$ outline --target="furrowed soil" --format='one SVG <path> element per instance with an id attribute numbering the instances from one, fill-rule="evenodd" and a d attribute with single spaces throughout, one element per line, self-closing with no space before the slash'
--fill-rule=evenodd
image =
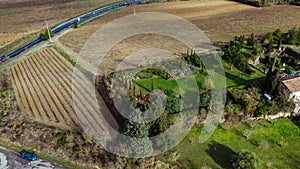
<path id="1" fill-rule="evenodd" d="M 100 118 L 96 121 L 91 117 L 98 117 L 94 114 L 98 112 L 97 102 L 91 98 L 91 93 L 85 89 L 85 84 L 84 80 L 78 77 L 75 83 L 72 81 L 73 77 L 73 66 L 66 60 L 53 48 L 47 48 L 23 60 L 15 65 L 11 68 L 13 85 L 15 91 L 18 104 L 20 108 L 27 116 L 30 120 L 51 126 L 59 127 L 63 129 L 77 130 L 81 130 L 80 121 L 81 120 L 94 126 L 103 129 L 106 133 L 105 127 L 102 126 Z M 75 110 L 73 100 L 73 90 L 80 102 L 77 107 L 76 113 Z M 78 116 L 77 111 L 84 112 L 84 116 Z M 102 109 L 103 111 L 103 106 L 101 104 Z"/>

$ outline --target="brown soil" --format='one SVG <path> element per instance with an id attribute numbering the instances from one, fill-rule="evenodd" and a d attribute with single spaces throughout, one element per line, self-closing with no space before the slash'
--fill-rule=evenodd
<path id="1" fill-rule="evenodd" d="M 189 20 L 197 19 L 205 19 L 216 16 L 222 15 L 226 13 L 231 13 L 235 11 L 250 9 L 256 9 L 250 6 L 234 2 L 226 1 L 220 0 L 222 1 L 196 2 L 178 2 L 156 3 L 152 4 L 140 5 L 136 6 L 136 12 L 162 12 L 171 14 L 179 16 Z M 87 25 L 74 31 L 70 32 L 61 38 L 60 39 L 63 44 L 72 49 L 76 52 L 79 53 L 84 44 L 91 35 L 104 25 L 108 23 L 113 20 L 117 19 L 123 16 L 129 15 L 133 13 L 133 7 L 128 7 L 119 11 L 103 17 L 102 18 L 90 23 Z"/>

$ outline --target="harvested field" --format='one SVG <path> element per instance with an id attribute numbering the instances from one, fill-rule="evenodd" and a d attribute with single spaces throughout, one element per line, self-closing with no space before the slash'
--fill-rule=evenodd
<path id="1" fill-rule="evenodd" d="M 34 121 L 48 125 L 59 127 L 65 129 L 80 129 L 80 124 L 74 109 L 72 94 L 72 87 L 76 88 L 78 92 L 82 95 L 81 99 L 81 105 L 78 106 L 81 111 L 87 113 L 84 118 L 92 124 L 97 123 L 96 125 L 101 125 L 89 118 L 88 113 L 92 112 L 97 112 L 96 102 L 91 99 L 90 94 L 85 89 L 83 85 L 85 83 L 79 81 L 74 84 L 72 82 L 73 67 L 55 50 L 51 48 L 43 50 L 20 62 L 13 67 L 11 69 L 13 80 L 13 86 L 15 90 L 18 104 L 23 112 L 25 112 L 28 118 Z"/>
<path id="2" fill-rule="evenodd" d="M 46 29 L 45 26 L 44 20 L 48 21 L 49 25 L 54 25 L 62 21 L 78 15 L 79 14 L 95 8 L 113 1 L 109 0 L 87 0 L 83 1 L 75 0 L 0 0 L 0 18 L 1 22 L 0 27 L 0 48 L 4 48 L 4 49 L 0 49 L 0 54 L 1 54 L 10 49 L 20 45 L 26 41 L 30 40 L 30 37 L 34 36 L 38 36 L 39 32 Z M 8 47 L 4 47 L 13 42 L 15 43 Z M 28 38 L 23 36 L 31 34 Z M 23 38 L 18 41 L 19 38 Z"/>
<path id="3" fill-rule="evenodd" d="M 214 16 L 210 18 L 201 19 L 199 18 L 190 18 L 189 20 L 203 30 L 207 35 L 213 42 L 227 42 L 235 36 L 244 35 L 250 35 L 252 32 L 256 35 L 263 35 L 269 32 L 274 31 L 279 28 L 284 32 L 288 32 L 288 30 L 294 27 L 299 27 L 300 23 L 300 6 L 282 5 L 279 6 L 275 6 L 260 8 L 256 8 L 235 12 Z"/>
<path id="4" fill-rule="evenodd" d="M 133 54 L 141 50 L 146 49 L 154 48 L 168 50 L 166 51 L 171 51 L 178 56 L 183 56 L 186 52 L 188 48 L 182 43 L 174 39 L 162 35 L 146 34 L 136 35 L 122 41 L 113 47 L 107 54 L 103 59 L 99 65 L 98 73 L 105 74 L 109 74 L 113 72 L 118 69 L 122 69 L 127 67 L 130 68 L 134 68 L 148 65 L 162 61 L 161 59 L 154 56 L 148 58 L 146 57 L 133 57 L 135 61 L 131 62 L 130 60 L 122 60 L 127 58 Z M 123 61 L 121 67 L 118 67 L 121 61 Z"/>
<path id="5" fill-rule="evenodd" d="M 179 16 L 190 21 L 206 33 L 212 42 L 227 42 L 235 36 L 243 35 L 250 35 L 252 32 L 256 35 L 261 35 L 279 28 L 283 31 L 287 31 L 291 28 L 300 25 L 300 6 L 291 6 L 285 5 L 261 8 L 257 8 L 247 5 L 231 1 L 218 0 L 216 1 L 194 2 L 175 2 L 157 3 L 141 5 L 136 5 L 136 12 L 163 12 Z M 133 7 L 129 7 L 103 17 L 83 27 L 68 33 L 59 39 L 60 41 L 69 48 L 73 50 L 77 53 L 79 53 L 84 44 L 90 36 L 102 26 L 116 19 L 133 13 Z"/>

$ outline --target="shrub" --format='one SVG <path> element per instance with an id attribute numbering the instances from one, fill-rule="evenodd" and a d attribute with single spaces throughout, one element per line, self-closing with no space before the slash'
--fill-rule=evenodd
<path id="1" fill-rule="evenodd" d="M 246 115 L 251 116 L 253 116 L 255 113 L 261 100 L 261 94 L 259 93 L 259 89 L 255 87 L 250 87 L 252 88 L 244 89 L 234 89 L 228 90 L 231 95 L 237 103 L 241 104 L 245 110 Z"/>
<path id="2" fill-rule="evenodd" d="M 232 167 L 235 169 L 254 169 L 258 168 L 259 159 L 258 158 L 254 152 L 251 152 L 247 150 L 242 150 L 241 152 L 236 155 L 233 155 L 232 158 Z"/>
<path id="3" fill-rule="evenodd" d="M 182 103 L 181 99 L 173 98 L 175 99 L 169 99 L 167 103 L 166 110 L 168 113 L 179 113 L 181 111 L 181 107 Z"/>
<path id="4" fill-rule="evenodd" d="M 148 79 L 154 76 L 153 75 L 153 74 L 146 72 L 142 72 L 144 71 L 140 72 L 136 75 L 136 76 L 141 79 Z"/>
<path id="5" fill-rule="evenodd" d="M 294 45 L 300 45 L 300 28 L 292 28 L 285 36 L 285 41 L 283 41 L 287 44 Z"/>

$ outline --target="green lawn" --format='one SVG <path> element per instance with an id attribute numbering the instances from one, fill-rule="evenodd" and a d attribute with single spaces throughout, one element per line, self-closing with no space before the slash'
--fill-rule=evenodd
<path id="1" fill-rule="evenodd" d="M 179 86 L 177 82 L 178 81 L 180 85 L 183 89 L 194 91 L 196 89 L 188 82 L 192 81 L 192 80 L 194 77 L 198 86 L 202 87 L 203 84 L 205 80 L 205 76 L 207 75 L 201 74 L 196 74 L 198 75 L 189 76 L 181 78 L 179 78 L 176 80 L 166 80 L 159 76 L 156 76 L 152 78 L 147 79 L 140 79 L 135 81 L 135 85 L 136 84 L 144 89 L 148 91 L 151 91 L 152 85 L 152 79 L 154 80 L 154 88 L 157 89 L 165 89 L 167 94 L 170 93 L 168 94 L 172 93 L 173 90 Z"/>
<path id="2" fill-rule="evenodd" d="M 254 70 L 256 74 L 252 75 L 249 75 L 245 73 L 241 72 L 235 68 L 234 67 L 231 71 L 229 65 L 226 61 L 222 61 L 223 66 L 226 77 L 226 83 L 227 87 L 243 87 L 255 82 L 259 84 L 263 83 L 265 76 L 265 74 L 258 70 Z M 147 79 L 140 79 L 135 81 L 136 84 L 148 91 L 151 91 L 152 79 L 154 80 L 155 88 L 156 89 L 162 88 L 166 90 L 168 94 L 168 92 L 172 92 L 172 90 L 178 86 L 176 81 L 174 80 L 166 80 L 160 77 L 155 76 L 155 77 Z M 195 79 L 199 87 L 203 87 L 202 86 L 205 80 L 206 75 L 202 74 L 197 74 L 195 75 L 182 78 L 177 79 L 180 81 L 184 81 L 185 78 L 189 78 L 190 79 L 195 77 Z M 184 89 L 189 89 L 188 84 L 183 82 L 182 84 Z M 216 82 L 216 85 L 221 84 L 223 83 L 220 83 Z"/>
<path id="3" fill-rule="evenodd" d="M 222 62 L 224 70 L 226 77 L 227 88 L 228 87 L 232 87 L 239 86 L 243 87 L 250 84 L 251 83 L 256 82 L 254 81 L 260 82 L 264 80 L 265 76 L 265 74 L 258 70 L 253 70 L 255 71 L 255 75 L 249 75 L 243 72 L 241 72 L 235 68 L 233 67 L 232 71 L 231 69 L 230 71 L 230 66 L 226 61 L 222 60 Z M 240 73 L 240 78 L 239 76 Z"/>
<path id="4" fill-rule="evenodd" d="M 223 129 L 226 128 L 223 124 L 219 126 L 209 140 L 202 144 L 198 143 L 197 141 L 201 131 L 201 127 L 192 129 L 186 137 L 174 150 L 180 153 L 180 159 L 176 162 L 168 161 L 166 157 L 162 155 L 157 157 L 158 159 L 178 166 L 182 168 L 200 168 L 203 166 L 208 166 L 212 168 L 230 168 L 231 164 L 230 159 L 231 155 L 237 153 L 243 149 L 247 149 L 255 152 L 261 161 L 259 168 L 279 168 L 292 169 L 299 168 L 300 160 L 300 133 L 299 124 L 294 123 L 288 119 L 282 119 L 272 122 L 264 121 L 240 124 L 230 129 Z M 249 132 L 251 136 L 247 139 L 244 135 Z M 191 143 L 190 140 L 196 140 L 196 143 Z"/>

